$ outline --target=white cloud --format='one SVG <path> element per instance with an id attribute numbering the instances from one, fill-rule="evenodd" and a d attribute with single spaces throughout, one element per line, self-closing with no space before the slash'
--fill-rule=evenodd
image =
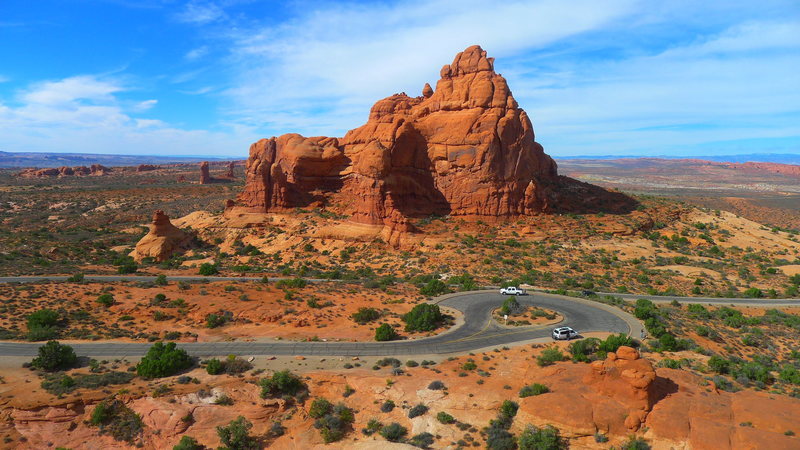
<path id="1" fill-rule="evenodd" d="M 440 66 L 450 62 L 456 53 L 473 44 L 480 44 L 493 56 L 501 58 L 497 67 L 502 68 L 502 59 L 524 50 L 544 46 L 565 37 L 593 29 L 625 15 L 634 3 L 630 0 L 616 0 L 602 3 L 581 0 L 566 8 L 561 1 L 546 0 L 531 2 L 515 1 L 499 3 L 472 0 L 409 1 L 402 4 L 328 5 L 275 27 L 244 30 L 234 35 L 234 64 L 238 75 L 227 93 L 232 102 L 231 112 L 247 123 L 267 126 L 276 132 L 296 131 L 314 134 L 340 134 L 364 121 L 370 106 L 378 99 L 403 90 L 412 95 L 418 94 L 425 82 L 436 82 Z M 313 113 L 320 110 L 327 111 L 324 115 Z"/>
<path id="2" fill-rule="evenodd" d="M 238 156 L 246 152 L 246 144 L 257 137 L 240 127 L 236 134 L 203 130 L 185 130 L 157 119 L 135 116 L 156 104 L 156 100 L 146 100 L 135 103 L 120 100 L 116 95 L 128 91 L 120 82 L 90 75 L 83 75 L 60 80 L 35 83 L 20 93 L 12 105 L 0 102 L 0 149 L 17 151 L 61 151 L 124 154 L 176 154 L 199 155 L 203 154 L 220 155 L 226 152 Z"/>
<path id="3" fill-rule="evenodd" d="M 154 99 L 150 99 L 148 100 L 142 101 L 137 103 L 133 108 L 134 111 L 141 112 L 146 111 L 154 107 L 158 102 L 158 100 Z"/>
<path id="4" fill-rule="evenodd" d="M 214 22 L 223 18 L 226 16 L 224 10 L 219 6 L 212 2 L 206 2 L 190 1 L 185 7 L 177 16 L 177 19 L 182 22 L 199 25 L 203 25 Z"/>
<path id="5" fill-rule="evenodd" d="M 208 54 L 209 50 L 207 46 L 203 46 L 193 49 L 186 53 L 185 58 L 190 61 L 194 61 L 200 59 Z"/>

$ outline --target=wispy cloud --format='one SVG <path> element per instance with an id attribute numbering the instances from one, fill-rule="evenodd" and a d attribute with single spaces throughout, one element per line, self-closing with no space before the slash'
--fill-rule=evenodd
<path id="1" fill-rule="evenodd" d="M 218 5 L 213 2 L 208 1 L 204 2 L 196 1 L 191 1 L 186 4 L 182 11 L 178 13 L 176 17 L 179 21 L 199 25 L 203 25 L 214 22 L 226 17 L 224 10 Z"/>
<path id="2" fill-rule="evenodd" d="M 185 58 L 190 61 L 194 61 L 200 59 L 208 54 L 209 50 L 207 46 L 203 46 L 193 49 L 186 53 Z"/>
<path id="3" fill-rule="evenodd" d="M 271 130 L 299 131 L 317 134 L 339 134 L 363 121 L 371 104 L 376 100 L 401 90 L 414 94 L 419 92 L 425 82 L 436 81 L 439 67 L 451 61 L 455 53 L 478 42 L 493 55 L 501 58 L 511 56 L 523 50 L 545 46 L 565 37 L 597 28 L 628 13 L 634 3 L 627 0 L 614 0 L 601 4 L 583 0 L 564 8 L 562 2 L 547 0 L 532 2 L 511 1 L 500 4 L 474 0 L 459 1 L 437 0 L 407 2 L 400 4 L 330 4 L 307 12 L 291 21 L 274 27 L 244 30 L 234 34 L 233 55 L 236 73 L 232 88 L 226 92 L 232 101 L 231 111 L 244 121 L 256 125 L 266 125 Z"/>
<path id="4" fill-rule="evenodd" d="M 229 148 L 231 141 L 243 138 L 220 132 L 181 129 L 155 118 L 136 116 L 147 111 L 158 102 L 153 99 L 136 102 L 127 107 L 130 102 L 121 100 L 118 96 L 130 92 L 129 88 L 117 80 L 107 79 L 92 75 L 83 75 L 59 80 L 35 83 L 20 92 L 11 105 L 0 101 L 0 147 L 17 151 L 72 151 L 102 153 L 122 153 L 163 152 L 171 154 L 221 154 L 223 149 Z"/>

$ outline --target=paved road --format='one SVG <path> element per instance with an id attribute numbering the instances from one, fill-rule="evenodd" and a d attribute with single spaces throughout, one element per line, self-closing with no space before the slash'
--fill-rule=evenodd
<path id="1" fill-rule="evenodd" d="M 511 329 L 498 326 L 490 317 L 491 311 L 500 306 L 505 298 L 494 291 L 478 291 L 438 299 L 438 304 L 460 310 L 464 317 L 464 323 L 456 328 L 433 337 L 391 342 L 223 342 L 178 344 L 191 354 L 197 356 L 217 356 L 230 354 L 245 355 L 359 356 L 417 355 L 463 353 L 484 348 L 497 347 L 549 336 L 553 326 L 527 327 Z M 598 303 L 555 295 L 537 293 L 529 296 L 519 297 L 519 303 L 538 306 L 557 311 L 565 318 L 558 326 L 570 326 L 581 332 L 603 332 L 638 333 L 636 319 L 621 310 Z M 104 357 L 143 356 L 151 345 L 146 343 L 123 343 L 105 342 L 71 344 L 79 356 Z M 0 356 L 35 356 L 40 344 L 8 342 L 0 342 Z"/>

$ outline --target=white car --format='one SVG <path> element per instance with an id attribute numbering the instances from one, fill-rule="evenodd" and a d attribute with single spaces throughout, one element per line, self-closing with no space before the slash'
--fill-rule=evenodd
<path id="1" fill-rule="evenodd" d="M 527 295 L 526 291 L 517 287 L 511 286 L 509 287 L 501 288 L 500 290 L 500 294 L 503 295 Z"/>
<path id="2" fill-rule="evenodd" d="M 578 336 L 578 332 L 570 327 L 557 327 L 552 332 L 552 338 L 555 340 L 569 340 L 573 338 Z"/>

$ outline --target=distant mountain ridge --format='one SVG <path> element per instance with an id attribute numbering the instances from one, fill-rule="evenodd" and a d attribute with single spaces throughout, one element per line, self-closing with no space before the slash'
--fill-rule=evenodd
<path id="1" fill-rule="evenodd" d="M 717 162 L 736 163 L 756 162 L 786 164 L 800 164 L 800 152 L 796 153 L 776 153 L 754 154 L 718 155 L 669 156 L 663 155 L 658 155 L 654 156 L 650 155 L 590 155 L 554 157 L 557 160 L 615 160 L 638 159 L 667 160 L 700 160 Z"/>
<path id="2" fill-rule="evenodd" d="M 30 167 L 45 168 L 67 166 L 90 166 L 94 164 L 101 164 L 107 166 L 137 166 L 141 164 L 160 164 L 193 163 L 204 161 L 217 161 L 245 159 L 240 157 L 228 157 L 186 156 L 125 155 L 79 153 L 48 153 L 26 152 L 8 152 L 0 151 L 0 168 L 15 168 Z"/>

